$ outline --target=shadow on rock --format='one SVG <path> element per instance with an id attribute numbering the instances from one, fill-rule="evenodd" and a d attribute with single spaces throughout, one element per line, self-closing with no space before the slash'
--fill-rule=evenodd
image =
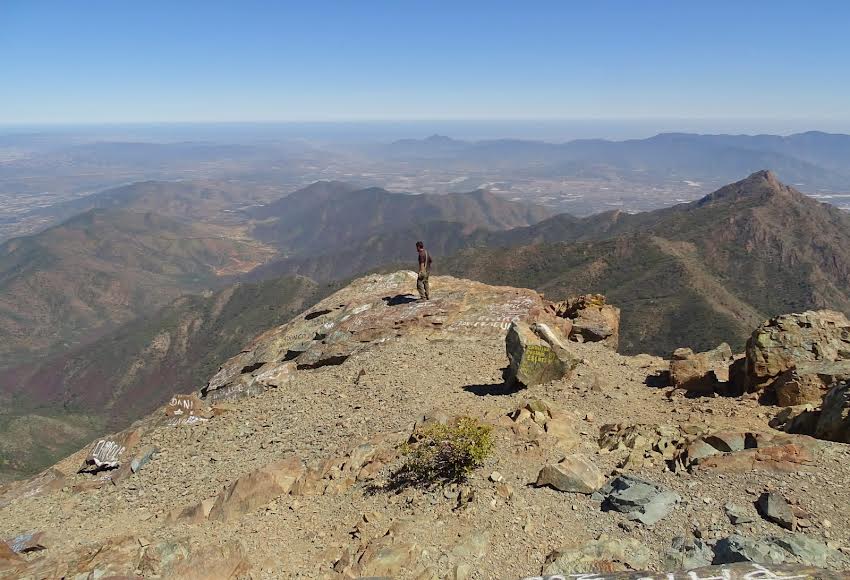
<path id="1" fill-rule="evenodd" d="M 670 386 L 670 372 L 667 370 L 658 370 L 655 374 L 647 376 L 644 382 L 647 386 L 654 388 L 664 388 Z"/>
<path id="2" fill-rule="evenodd" d="M 483 384 L 462 386 L 463 390 L 479 396 L 505 396 L 514 394 L 524 389 L 524 386 L 519 383 L 514 383 L 512 386 L 503 382 L 499 383 Z"/>
<path id="3" fill-rule="evenodd" d="M 388 306 L 398 306 L 418 301 L 414 295 L 410 294 L 399 294 L 391 297 L 389 296 L 381 298 Z"/>

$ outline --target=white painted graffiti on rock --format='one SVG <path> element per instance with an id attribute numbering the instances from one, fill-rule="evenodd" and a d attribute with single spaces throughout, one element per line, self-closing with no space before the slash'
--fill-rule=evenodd
<path id="1" fill-rule="evenodd" d="M 754 563 L 738 563 L 736 564 L 710 566 L 689 570 L 670 572 L 623 572 L 601 573 L 576 573 L 528 577 L 523 580 L 805 580 L 837 580 L 844 577 L 841 573 L 834 573 L 824 570 L 797 565 L 789 565 L 770 567 Z"/>
<path id="2" fill-rule="evenodd" d="M 118 466 L 121 455 L 126 451 L 126 447 L 110 439 L 101 439 L 94 444 L 86 460 L 86 466 L 94 466 L 95 470 L 104 469 L 111 469 Z"/>

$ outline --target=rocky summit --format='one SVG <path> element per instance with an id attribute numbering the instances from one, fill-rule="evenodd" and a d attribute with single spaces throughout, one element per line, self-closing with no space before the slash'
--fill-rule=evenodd
<path id="1" fill-rule="evenodd" d="M 618 353 L 619 310 L 599 295 L 543 297 L 535 291 L 432 276 L 432 301 L 415 299 L 415 273 L 402 271 L 360 278 L 288 322 L 256 337 L 194 392 L 178 393 L 165 405 L 123 431 L 99 438 L 35 477 L 0 487 L 0 578 L 58 578 L 335 579 L 374 577 L 413 579 L 626 578 L 845 578 L 850 567 L 850 431 L 845 322 L 831 312 L 809 312 L 768 321 L 756 330 L 745 352 L 735 354 L 727 344 L 702 353 L 680 348 L 670 360 L 648 355 L 624 356 Z M 429 439 L 448 433 L 487 438 L 480 458 L 462 477 L 429 484 L 407 484 L 397 476 Z M 437 457 L 454 458 L 438 440 Z M 805 404 L 778 407 L 777 400 Z"/>

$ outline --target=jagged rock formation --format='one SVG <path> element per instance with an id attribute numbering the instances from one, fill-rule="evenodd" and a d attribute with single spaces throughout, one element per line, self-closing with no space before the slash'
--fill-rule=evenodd
<path id="1" fill-rule="evenodd" d="M 578 341 L 600 342 L 616 350 L 619 344 L 620 309 L 606 302 L 605 296 L 598 294 L 583 295 L 560 302 L 551 304 L 548 309 L 557 316 L 570 321 L 569 337 Z"/>
<path id="2" fill-rule="evenodd" d="M 746 391 L 756 391 L 770 389 L 778 382 L 783 399 L 794 404 L 819 401 L 828 386 L 814 387 L 811 380 L 823 376 L 836 377 L 850 369 L 836 369 L 835 362 L 850 360 L 850 321 L 842 313 L 830 311 L 810 311 L 803 313 L 778 316 L 764 323 L 754 331 L 746 346 Z M 782 375 L 793 370 L 796 376 Z M 792 387 L 786 385 L 792 381 L 798 386 Z M 814 391 L 823 391 L 819 398 Z M 808 382 L 804 386 L 801 381 Z"/>

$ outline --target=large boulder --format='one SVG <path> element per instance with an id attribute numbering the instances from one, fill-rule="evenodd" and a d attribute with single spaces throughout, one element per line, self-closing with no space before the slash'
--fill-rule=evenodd
<path id="1" fill-rule="evenodd" d="M 520 384 L 526 387 L 541 384 L 568 377 L 580 361 L 566 348 L 564 337 L 559 337 L 555 331 L 544 323 L 536 323 L 530 326 L 524 322 L 513 322 L 509 328 L 506 338 L 506 350 L 509 361 L 509 365 L 505 373 L 505 381 L 509 384 Z"/>
<path id="2" fill-rule="evenodd" d="M 816 422 L 814 435 L 818 438 L 846 443 L 850 443 L 850 381 L 842 381 L 833 387 L 824 398 L 820 412 Z"/>
<path id="3" fill-rule="evenodd" d="M 703 394 L 709 394 L 715 391 L 720 383 L 729 381 L 729 368 L 734 358 L 730 346 L 726 343 L 721 343 L 717 348 L 708 351 L 697 353 L 688 348 L 683 348 L 675 350 L 670 365 L 670 381 L 672 386 L 694 393 Z"/>
<path id="4" fill-rule="evenodd" d="M 585 342 L 601 342 L 615 350 L 618 348 L 619 340 L 620 309 L 607 303 L 605 296 L 598 294 L 589 294 L 576 297 L 560 302 L 549 304 L 548 311 L 558 317 L 570 320 L 572 327 L 569 334 L 569 339 Z"/>
<path id="5" fill-rule="evenodd" d="M 754 331 L 746 345 L 746 390 L 752 392 L 772 389 L 775 382 L 787 371 L 797 369 L 800 374 L 817 374 L 825 364 L 850 359 L 850 322 L 845 315 L 834 311 L 822 310 L 778 316 L 765 322 Z M 828 368 L 823 370 L 825 376 L 831 372 Z M 841 369 L 835 369 L 840 375 Z"/>
<path id="6" fill-rule="evenodd" d="M 810 404 L 819 405 L 832 385 L 840 381 L 850 379 L 850 358 L 849 360 L 804 362 L 778 376 L 771 386 L 779 405 L 784 407 Z"/>

